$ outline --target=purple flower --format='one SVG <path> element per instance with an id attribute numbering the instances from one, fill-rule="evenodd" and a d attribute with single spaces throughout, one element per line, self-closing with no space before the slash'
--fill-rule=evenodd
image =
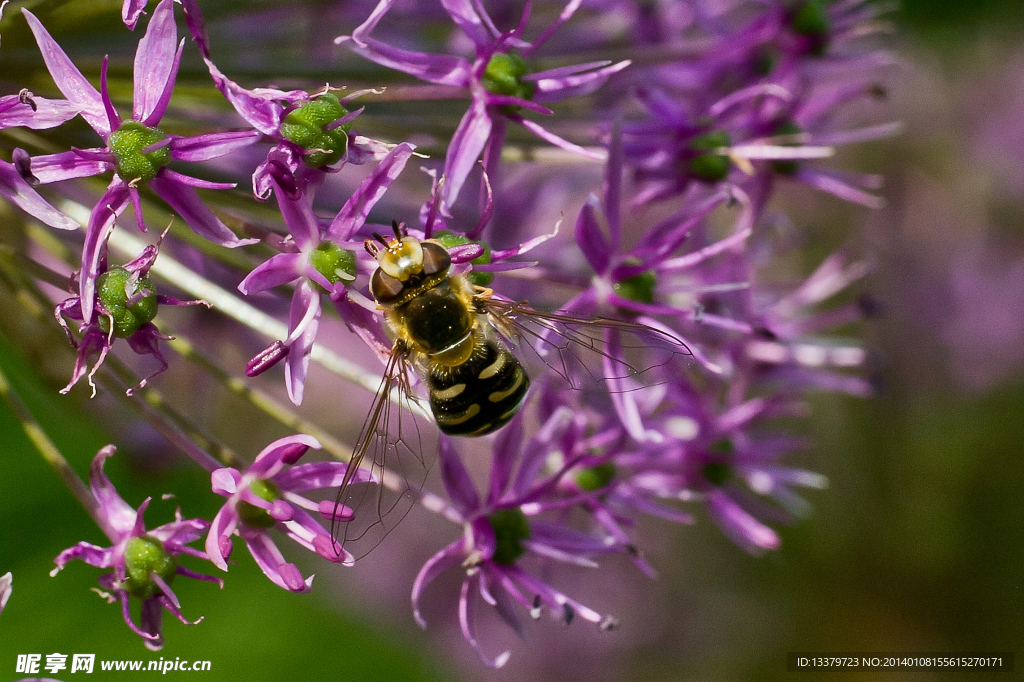
<path id="1" fill-rule="evenodd" d="M 12 574 L 9 572 L 0 577 L 0 613 L 1 615 L 12 593 L 12 583 L 13 581 Z"/>
<path id="2" fill-rule="evenodd" d="M 294 592 L 309 592 L 314 576 L 304 579 L 297 567 L 285 560 L 269 533 L 269 529 L 276 526 L 298 544 L 333 562 L 349 565 L 355 560 L 349 553 L 339 549 L 330 534 L 308 511 L 336 521 L 351 520 L 352 512 L 348 508 L 336 508 L 334 499 L 315 502 L 301 495 L 307 491 L 341 486 L 347 466 L 339 462 L 318 462 L 292 466 L 309 448 L 320 449 L 320 443 L 313 437 L 301 434 L 276 440 L 262 450 L 244 475 L 232 467 L 215 470 L 211 476 L 213 491 L 229 499 L 213 519 L 206 541 L 206 551 L 214 565 L 225 571 L 232 548 L 231 535 L 240 535 L 260 568 L 275 585 Z M 363 469 L 353 477 L 353 482 L 366 482 L 370 479 Z"/>
<path id="3" fill-rule="evenodd" d="M 159 254 L 159 244 L 146 247 L 138 257 L 123 266 L 108 267 L 105 248 L 99 259 L 94 299 L 91 306 L 98 313 L 90 323 L 85 321 L 82 294 L 66 299 L 55 307 L 54 315 L 78 353 L 71 381 L 59 392 L 66 394 L 88 372 L 88 381 L 94 396 L 96 391 L 92 378 L 101 365 L 117 338 L 124 338 L 135 353 L 152 355 L 160 364 L 159 368 L 127 391 L 128 395 L 143 387 L 153 378 L 167 369 L 168 365 L 159 348 L 159 340 L 167 339 L 152 322 L 160 305 L 209 305 L 204 301 L 184 301 L 157 294 L 147 274 Z M 82 339 L 76 341 L 69 328 L 65 318 L 80 322 L 77 330 Z M 88 369 L 88 359 L 95 354 L 100 355 L 92 368 Z"/>
<path id="4" fill-rule="evenodd" d="M 77 223 L 53 207 L 34 191 L 33 187 L 40 182 L 31 172 L 28 156 L 23 150 L 15 149 L 14 154 L 14 164 L 0 160 L 0 197 L 4 198 L 47 225 L 60 229 L 73 230 L 79 227 Z M 71 103 L 64 100 L 51 100 L 35 96 L 27 90 L 22 90 L 19 94 L 0 97 L 0 129 L 21 126 L 37 129 L 51 128 L 61 124 L 79 114 L 79 109 Z"/>
<path id="5" fill-rule="evenodd" d="M 298 280 L 290 310 L 288 338 L 272 345 L 250 362 L 247 373 L 251 376 L 261 373 L 287 356 L 285 376 L 289 397 L 296 405 L 302 402 L 305 378 L 321 312 L 320 293 L 325 292 L 349 327 L 385 358 L 390 352 L 390 345 L 382 327 L 376 304 L 352 289 L 357 277 L 357 255 L 364 251 L 355 234 L 363 225 L 370 212 L 404 168 L 415 148 L 410 143 L 402 143 L 389 152 L 351 196 L 326 229 L 322 228 L 312 209 L 312 196 L 293 198 L 286 192 L 275 193 L 291 238 L 287 243 L 295 249 L 273 256 L 250 273 L 239 286 L 239 290 L 248 295 Z M 364 270 L 376 268 L 376 261 L 364 265 Z"/>
<path id="6" fill-rule="evenodd" d="M 42 184 L 114 171 L 114 178 L 92 212 L 87 230 L 81 270 L 82 314 L 87 323 L 93 320 L 92 302 L 102 249 L 116 217 L 131 202 L 139 229 L 145 231 L 138 185 L 145 183 L 161 196 L 197 234 L 223 246 L 235 247 L 255 241 L 237 238 L 200 200 L 194 188 L 223 189 L 233 187 L 234 183 L 215 183 L 185 176 L 166 167 L 173 160 L 199 162 L 230 154 L 259 140 L 259 131 L 214 133 L 192 137 L 169 136 L 156 127 L 168 107 L 185 40 L 178 43 L 172 0 L 160 0 L 136 52 L 132 119 L 123 122 L 107 92 L 105 58 L 101 78 L 102 95 L 90 84 L 31 12 L 23 10 L 50 72 L 58 87 L 106 143 L 106 148 L 79 149 L 32 159 L 32 172 Z"/>
<path id="7" fill-rule="evenodd" d="M 360 90 L 339 98 L 329 85 L 314 93 L 298 90 L 285 91 L 270 87 L 248 90 L 229 79 L 216 67 L 210 56 L 209 42 L 203 17 L 195 0 L 182 0 L 188 26 L 208 68 L 215 85 L 246 122 L 276 144 L 253 174 L 253 191 L 258 198 L 267 199 L 275 184 L 296 200 L 310 186 L 316 187 L 323 181 L 325 173 L 338 171 L 345 163 L 361 164 L 372 158 L 380 158 L 394 146 L 358 135 L 351 130 L 351 122 L 363 109 L 351 111 L 346 108 L 351 101 L 373 90 Z"/>
<path id="8" fill-rule="evenodd" d="M 798 386 L 843 392 L 866 398 L 874 393 L 871 383 L 862 377 L 837 371 L 864 367 L 868 354 L 859 344 L 824 335 L 823 331 L 858 322 L 873 310 L 871 301 L 863 297 L 848 303 L 825 310 L 818 310 L 818 305 L 845 290 L 853 283 L 867 275 L 870 269 L 866 262 L 847 263 L 841 253 L 835 253 L 830 256 L 802 283 L 786 295 L 769 298 L 769 293 L 756 286 L 749 293 L 754 330 L 751 335 L 734 345 L 734 360 L 740 372 L 747 371 L 759 381 L 786 386 L 789 391 Z"/>
<path id="9" fill-rule="evenodd" d="M 442 478 L 451 503 L 443 508 L 444 516 L 464 526 L 463 536 L 431 557 L 420 570 L 412 589 L 413 614 L 422 628 L 427 625 L 419 609 L 419 598 L 426 587 L 443 572 L 458 566 L 466 570 L 457 607 L 462 633 L 487 665 L 500 668 L 510 657 L 507 651 L 493 658 L 486 655 L 476 636 L 474 610 L 476 593 L 501 619 L 518 634 L 524 634 L 519 608 L 538 619 L 545 607 L 567 624 L 578 616 L 607 630 L 615 626 L 614 618 L 600 614 L 568 596 L 524 568 L 530 561 L 555 561 L 585 567 L 597 567 L 593 557 L 630 550 L 612 538 L 593 536 L 573 529 L 557 521 L 541 520 L 535 516 L 562 508 L 556 486 L 566 467 L 549 476 L 541 476 L 547 453 L 556 446 L 557 428 L 543 427 L 532 440 L 523 443 L 522 415 L 515 417 L 496 437 L 487 497 L 481 500 L 449 437 L 442 437 L 440 447 Z"/>
<path id="10" fill-rule="evenodd" d="M 475 49 L 474 61 L 450 55 L 433 55 L 395 48 L 370 37 L 370 33 L 397 0 L 381 0 L 368 19 L 349 36 L 340 36 L 334 42 L 347 44 L 354 52 L 381 65 L 401 71 L 435 84 L 469 88 L 473 101 L 456 129 L 448 149 L 444 171 L 443 210 L 454 204 L 467 177 L 483 152 L 485 169 L 493 175 L 504 142 L 506 120 L 519 123 L 549 143 L 594 158 L 600 157 L 552 133 L 519 113 L 521 108 L 544 114 L 554 113 L 542 104 L 592 92 L 597 89 L 613 74 L 629 66 L 630 62 L 593 62 L 532 73 L 524 61 L 546 42 L 553 32 L 574 14 L 581 2 L 570 2 L 551 25 L 532 43 L 520 39 L 530 15 L 530 3 L 526 5 L 519 24 L 512 30 L 500 33 L 481 4 L 463 0 L 443 0 L 442 5 L 456 24 L 471 40 Z"/>
<path id="11" fill-rule="evenodd" d="M 55 576 L 70 560 L 79 559 L 99 568 L 113 568 L 112 572 L 100 576 L 99 582 L 109 602 L 120 601 L 124 620 L 132 631 L 142 637 L 147 648 L 155 651 L 163 647 L 162 616 L 165 608 L 187 625 L 193 625 L 203 620 L 189 621 L 182 616 L 179 600 L 169 585 L 178 574 L 223 585 L 220 579 L 194 572 L 178 564 L 178 555 L 187 554 L 206 560 L 206 554 L 186 545 L 202 536 L 209 524 L 201 519 L 182 520 L 179 508 L 174 521 L 147 531 L 142 517 L 152 498 L 146 498 L 137 510 L 131 508 L 118 494 L 103 470 L 105 460 L 117 450 L 112 444 L 101 449 L 93 460 L 90 471 L 90 486 L 102 520 L 103 529 L 113 544 L 105 548 L 82 542 L 60 553 L 55 560 L 56 567 L 50 574 Z M 129 597 L 142 599 L 141 621 L 138 626 L 132 621 L 129 608 Z"/>

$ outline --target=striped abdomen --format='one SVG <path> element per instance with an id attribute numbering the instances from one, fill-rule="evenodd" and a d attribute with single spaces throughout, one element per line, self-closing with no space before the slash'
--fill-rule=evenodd
<path id="1" fill-rule="evenodd" d="M 440 429 L 448 435 L 480 436 L 491 432 L 506 424 L 519 410 L 529 386 L 529 377 L 515 356 L 499 342 L 477 331 L 472 355 L 464 364 L 449 367 L 431 362 L 424 372 L 424 378 L 429 389 L 431 408 Z"/>

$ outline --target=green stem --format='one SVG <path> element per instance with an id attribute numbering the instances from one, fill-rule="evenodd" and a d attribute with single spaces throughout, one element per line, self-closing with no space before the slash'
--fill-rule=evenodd
<path id="1" fill-rule="evenodd" d="M 81 480 L 53 442 L 32 415 L 30 411 L 14 390 L 0 366 L 0 393 L 21 425 L 26 435 L 54 471 L 100 528 L 112 541 L 116 541 L 114 530 L 110 527 L 103 515 L 99 504 L 85 483 Z"/>

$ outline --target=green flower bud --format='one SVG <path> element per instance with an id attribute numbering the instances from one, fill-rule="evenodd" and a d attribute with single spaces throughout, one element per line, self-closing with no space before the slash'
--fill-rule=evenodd
<path id="1" fill-rule="evenodd" d="M 344 249 L 332 242 L 322 242 L 309 254 L 309 264 L 333 284 L 340 282 L 346 285 L 350 284 L 356 279 L 356 256 L 354 252 Z"/>
<path id="2" fill-rule="evenodd" d="M 530 72 L 522 57 L 516 53 L 495 53 L 488 62 L 481 80 L 483 87 L 494 94 L 508 96 L 512 96 L 527 100 L 531 100 L 534 94 L 535 88 L 533 83 L 521 81 L 521 78 Z M 516 111 L 520 107 L 510 106 L 501 108 L 508 113 Z"/>
<path id="3" fill-rule="evenodd" d="M 287 140 L 310 152 L 303 157 L 307 167 L 315 168 L 336 163 L 342 159 L 347 152 L 350 124 L 345 124 L 326 131 L 324 127 L 349 113 L 340 103 L 339 98 L 331 93 L 326 93 L 315 98 L 287 114 L 281 125 L 281 135 Z"/>
<path id="4" fill-rule="evenodd" d="M 720 487 L 730 478 L 732 468 L 729 464 L 718 462 L 709 463 L 704 466 L 704 476 L 707 481 L 716 487 Z"/>
<path id="5" fill-rule="evenodd" d="M 495 534 L 496 546 L 493 559 L 496 563 L 504 565 L 511 565 L 526 551 L 521 542 L 529 538 L 531 534 L 529 523 L 526 517 L 520 509 L 516 507 L 497 510 L 487 518 Z"/>
<path id="6" fill-rule="evenodd" d="M 276 521 L 271 517 L 268 511 L 243 500 L 236 505 L 240 520 L 248 526 L 256 528 L 269 528 L 275 525 Z M 271 481 L 263 479 L 255 479 L 249 486 L 249 490 L 258 497 L 269 502 L 273 502 L 281 497 L 281 492 L 279 487 Z"/>
<path id="7" fill-rule="evenodd" d="M 491 263 L 491 248 L 486 242 L 469 240 L 466 236 L 447 230 L 440 230 L 434 234 L 434 238 L 447 249 L 457 246 L 473 243 L 480 244 L 484 250 L 481 255 L 471 260 L 470 264 L 479 265 Z M 471 283 L 477 286 L 486 287 L 494 281 L 494 274 L 490 272 L 482 272 L 472 271 L 468 277 Z"/>
<path id="8" fill-rule="evenodd" d="M 161 592 L 160 587 L 152 578 L 153 572 L 169 585 L 174 580 L 178 563 L 175 556 L 166 551 L 162 542 L 155 538 L 144 535 L 129 539 L 125 548 L 126 577 L 123 586 L 130 595 L 143 599 L 152 598 Z"/>
<path id="9" fill-rule="evenodd" d="M 600 490 L 608 486 L 614 478 L 616 471 L 615 465 L 611 461 L 581 470 L 576 474 L 575 479 L 578 486 L 584 490 L 590 492 Z"/>
<path id="10" fill-rule="evenodd" d="M 727 147 L 731 144 L 731 139 L 726 131 L 712 131 L 696 137 L 690 142 L 689 149 L 699 153 L 688 161 L 688 169 L 691 174 L 702 180 L 710 182 L 720 181 L 727 176 L 731 166 L 731 161 L 728 156 L 708 151 L 720 148 Z"/>
<path id="11" fill-rule="evenodd" d="M 798 5 L 792 13 L 790 23 L 794 31 L 800 35 L 811 40 L 810 53 L 816 56 L 821 56 L 827 47 L 831 25 L 824 3 L 820 0 L 807 0 Z"/>
<path id="12" fill-rule="evenodd" d="M 161 129 L 148 127 L 136 121 L 126 121 L 117 130 L 112 132 L 108 139 L 108 147 L 115 156 L 117 174 L 125 181 L 136 185 L 152 180 L 160 169 L 171 161 L 171 152 L 169 144 L 151 152 L 146 152 L 142 150 L 166 139 L 167 135 Z"/>
<path id="13" fill-rule="evenodd" d="M 100 275 L 96 282 L 97 297 L 104 308 L 109 311 L 113 320 L 113 336 L 120 338 L 127 338 L 136 332 L 145 324 L 152 321 L 157 313 L 158 305 L 156 293 L 148 277 L 143 276 L 136 278 L 123 267 L 115 266 Z M 105 315 L 98 315 L 100 330 L 109 334 L 111 320 Z M 133 305 L 128 305 L 129 298 L 146 291 Z"/>
<path id="14" fill-rule="evenodd" d="M 656 276 L 653 270 L 648 270 L 620 281 L 613 283 L 613 289 L 616 294 L 624 298 L 646 304 L 651 304 L 654 299 L 654 291 L 657 281 Z"/>

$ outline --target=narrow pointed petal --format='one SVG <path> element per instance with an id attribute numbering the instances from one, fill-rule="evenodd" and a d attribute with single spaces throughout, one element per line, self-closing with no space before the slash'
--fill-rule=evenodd
<path id="1" fill-rule="evenodd" d="M 333 220 L 326 235 L 331 239 L 342 240 L 351 238 L 352 234 L 362 226 L 370 212 L 405 167 L 416 146 L 409 143 L 401 143 L 388 153 L 348 200 Z"/>
<path id="2" fill-rule="evenodd" d="M 173 10 L 173 0 L 161 0 L 153 12 L 148 24 L 145 35 L 139 42 L 134 63 L 134 94 L 132 119 L 151 125 L 160 118 L 166 108 L 165 93 L 173 85 L 180 56 L 180 49 L 176 50 L 177 32 Z M 151 121 L 154 114 L 158 115 Z"/>
<path id="3" fill-rule="evenodd" d="M 240 239 L 218 218 L 205 205 L 192 188 L 169 179 L 158 176 L 149 182 L 149 186 L 169 204 L 195 233 L 217 244 L 231 248 L 257 243 L 258 239 Z"/>
<path id="4" fill-rule="evenodd" d="M 461 460 L 450 437 L 442 435 L 439 441 L 439 454 L 442 477 L 446 492 L 454 505 L 464 516 L 480 507 L 480 500 L 472 480 Z"/>
<path id="5" fill-rule="evenodd" d="M 95 176 L 113 170 L 115 162 L 111 153 L 109 161 L 101 160 L 107 155 L 106 150 L 98 149 L 75 150 L 48 155 L 35 156 L 31 158 L 31 170 L 33 175 L 43 184 L 75 178 Z"/>
<path id="6" fill-rule="evenodd" d="M 228 155 L 250 146 L 259 141 L 262 136 L 259 131 L 238 131 L 206 134 L 187 138 L 174 138 L 170 145 L 173 159 L 193 162 L 204 161 Z"/>
<path id="7" fill-rule="evenodd" d="M 14 166 L 4 161 L 0 161 L 0 197 L 7 200 L 38 220 L 54 228 L 66 230 L 76 230 L 79 224 L 52 206 L 37 193 L 21 176 Z"/>
<path id="8" fill-rule="evenodd" d="M 307 257 L 299 253 L 280 253 L 273 256 L 249 273 L 238 287 L 243 294 L 249 295 L 291 282 L 302 276 Z"/>
<path id="9" fill-rule="evenodd" d="M 430 583 L 447 570 L 456 566 L 463 560 L 465 552 L 465 539 L 461 538 L 435 554 L 426 561 L 418 573 L 413 584 L 411 597 L 415 621 L 423 628 L 426 628 L 426 622 L 419 609 L 419 599 L 423 592 Z"/>
<path id="10" fill-rule="evenodd" d="M 9 95 L 0 98 L 0 128 L 15 127 L 28 127 L 34 129 L 45 129 L 57 126 L 71 119 L 80 112 L 80 108 L 73 103 L 65 100 L 55 100 L 39 97 L 31 98 L 36 108 L 20 103 L 20 95 Z"/>
<path id="11" fill-rule="evenodd" d="M 460 121 L 447 150 L 444 173 L 445 183 L 442 189 L 443 207 L 451 207 L 455 202 L 467 177 L 473 169 L 491 134 L 493 125 L 484 98 L 474 98 L 472 105 Z"/>
<path id="12" fill-rule="evenodd" d="M 80 109 L 83 117 L 105 141 L 110 131 L 101 95 L 96 89 L 84 76 L 31 12 L 23 8 L 22 11 L 26 18 L 42 54 L 45 63 L 57 87 L 69 101 Z"/>
<path id="13" fill-rule="evenodd" d="M 116 216 L 121 214 L 128 203 L 128 188 L 116 175 L 92 211 L 86 233 L 82 254 L 79 289 L 84 321 L 87 325 L 92 322 L 96 295 L 95 284 L 108 235 L 113 228 Z"/>
<path id="14" fill-rule="evenodd" d="M 285 364 L 285 379 L 288 395 L 293 404 L 300 405 L 304 394 L 304 383 L 310 361 L 310 356 L 318 329 L 321 312 L 320 293 L 313 286 L 309 280 L 304 279 L 298 285 L 292 299 L 289 317 L 291 348 Z"/>
<path id="15" fill-rule="evenodd" d="M 104 471 L 105 460 L 116 452 L 116 448 L 111 444 L 101 449 L 93 459 L 90 468 L 89 482 L 92 493 L 99 504 L 103 515 L 115 530 L 126 533 L 133 528 L 137 517 L 137 512 L 121 498 Z"/>
<path id="16" fill-rule="evenodd" d="M 134 30 L 141 15 L 146 7 L 148 0 L 125 0 L 122 9 L 122 18 L 124 23 L 130 30 Z"/>

